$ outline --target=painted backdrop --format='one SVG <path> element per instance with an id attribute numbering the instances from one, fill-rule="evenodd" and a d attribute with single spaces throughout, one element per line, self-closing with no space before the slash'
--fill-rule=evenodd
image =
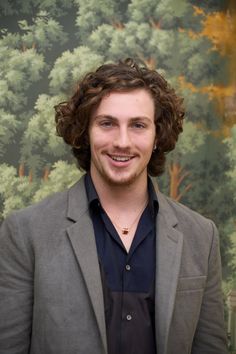
<path id="1" fill-rule="evenodd" d="M 220 231 L 225 295 L 236 286 L 236 256 L 236 66 L 236 29 L 235 2 L 216 0 L 202 1 L 194 0 L 48 0 L 6 0 L 0 2 L 1 35 L 0 42 L 0 220 L 13 210 L 22 208 L 74 183 L 82 172 L 78 171 L 68 149 L 55 134 L 53 106 L 67 97 L 72 91 L 81 75 L 103 63 L 127 57 L 133 57 L 162 73 L 176 88 L 185 99 L 187 114 L 185 129 L 174 153 L 170 155 L 165 173 L 158 181 L 161 190 L 178 201 L 182 202 L 215 221 Z"/>

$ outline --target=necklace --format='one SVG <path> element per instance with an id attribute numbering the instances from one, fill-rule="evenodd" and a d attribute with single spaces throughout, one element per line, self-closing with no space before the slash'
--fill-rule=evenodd
<path id="1" fill-rule="evenodd" d="M 140 211 L 133 221 L 132 224 L 128 227 L 122 227 L 119 225 L 113 220 L 112 219 L 109 214 L 108 214 L 106 210 L 105 210 L 110 219 L 115 226 L 120 230 L 121 230 L 122 235 L 128 235 L 129 233 L 132 229 L 135 223 L 140 216 L 142 214 L 148 203 L 148 201 L 146 201 L 144 205 L 144 207 L 142 207 Z"/>

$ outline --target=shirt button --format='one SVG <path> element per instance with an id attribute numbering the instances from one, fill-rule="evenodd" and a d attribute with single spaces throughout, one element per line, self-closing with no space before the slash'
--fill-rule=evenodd
<path id="1" fill-rule="evenodd" d="M 129 322 L 132 318 L 132 316 L 131 315 L 127 315 L 126 318 Z"/>
<path id="2" fill-rule="evenodd" d="M 130 271 L 131 269 L 130 265 L 128 263 L 125 268 L 126 268 L 127 271 Z"/>

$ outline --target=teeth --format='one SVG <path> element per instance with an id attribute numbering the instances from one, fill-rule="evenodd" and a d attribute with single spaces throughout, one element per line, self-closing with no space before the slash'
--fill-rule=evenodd
<path id="1" fill-rule="evenodd" d="M 116 156 L 112 156 L 112 159 L 115 161 L 125 162 L 130 160 L 132 158 L 130 157 L 126 157 Z"/>

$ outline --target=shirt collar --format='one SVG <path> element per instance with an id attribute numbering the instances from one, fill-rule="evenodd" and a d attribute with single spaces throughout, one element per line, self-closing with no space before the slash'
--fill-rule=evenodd
<path id="1" fill-rule="evenodd" d="M 152 178 L 148 177 L 148 186 L 149 202 L 149 206 L 152 213 L 152 215 L 154 218 L 157 214 L 159 209 L 159 204 L 156 192 L 151 179 Z"/>
<path id="2" fill-rule="evenodd" d="M 100 201 L 96 190 L 91 177 L 90 173 L 85 174 L 85 185 L 87 196 L 89 207 L 91 210 L 95 207 L 99 207 L 100 205 Z M 148 186 L 149 202 L 149 206 L 152 213 L 152 215 L 154 218 L 157 214 L 159 209 L 159 205 L 157 195 L 150 177 L 148 177 Z"/>

